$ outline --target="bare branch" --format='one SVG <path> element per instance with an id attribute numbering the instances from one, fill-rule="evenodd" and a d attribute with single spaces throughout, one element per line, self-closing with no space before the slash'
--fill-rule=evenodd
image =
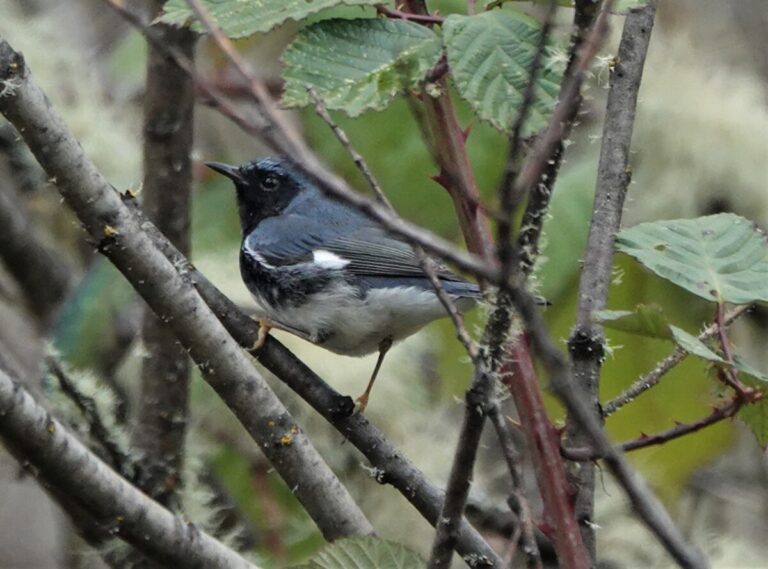
<path id="1" fill-rule="evenodd" d="M 144 176 L 142 196 L 145 209 L 157 227 L 185 254 L 189 254 L 192 177 L 191 157 L 193 137 L 194 84 L 187 74 L 162 50 L 149 45 L 144 100 Z M 146 354 L 142 363 L 140 394 L 131 443 L 142 459 L 137 484 L 144 491 L 165 506 L 177 506 L 183 466 L 184 442 L 188 412 L 190 365 L 189 357 L 168 326 L 147 308 L 144 312 L 142 338 Z M 193 64 L 196 35 L 189 29 L 156 24 L 158 35 L 164 43 L 185 56 Z M 165 0 L 153 0 L 150 4 L 157 12 Z"/>
<path id="2" fill-rule="evenodd" d="M 611 74 L 593 212 L 579 284 L 576 324 L 568 343 L 573 369 L 574 381 L 592 406 L 595 417 L 600 417 L 598 397 L 600 368 L 604 353 L 604 341 L 602 327 L 593 322 L 592 314 L 606 305 L 613 263 L 614 237 L 620 226 L 624 201 L 630 180 L 629 156 L 637 99 L 656 9 L 656 0 L 651 0 L 644 8 L 632 12 L 626 17 L 615 65 Z M 576 515 L 581 524 L 583 538 L 594 560 L 596 547 L 593 523 L 595 474 L 593 464 L 583 464 L 575 474 L 577 482 Z M 570 446 L 584 446 L 589 436 L 574 422 L 569 429 L 567 438 Z"/>
<path id="3" fill-rule="evenodd" d="M 738 393 L 723 405 L 717 406 L 707 415 L 696 421 L 689 423 L 678 423 L 673 427 L 665 431 L 651 435 L 643 434 L 636 439 L 619 444 L 618 448 L 624 452 L 628 452 L 666 443 L 670 441 L 698 431 L 736 415 L 744 405 L 755 403 L 764 399 L 763 393 L 753 388 L 746 388 L 743 392 Z M 604 457 L 588 449 L 563 448 L 563 454 L 567 459 L 582 461 L 599 459 Z"/>
<path id="4" fill-rule="evenodd" d="M 624 392 L 603 406 L 602 413 L 603 417 L 607 417 L 615 412 L 658 383 L 667 373 L 688 356 L 689 352 L 678 346 L 671 354 L 662 360 L 648 373 L 640 377 Z M 724 316 L 724 324 L 728 325 L 749 310 L 750 305 L 743 305 L 735 308 Z M 698 335 L 698 340 L 705 340 L 718 334 L 719 324 L 715 323 L 707 327 L 703 332 Z"/>
<path id="5" fill-rule="evenodd" d="M 328 539 L 372 533 L 372 527 L 343 486 L 249 360 L 187 280 L 155 247 L 118 195 L 84 153 L 81 147 L 52 108 L 46 97 L 33 81 L 21 55 L 0 38 L 0 83 L 9 87 L 5 96 L 0 99 L 0 110 L 22 135 L 35 156 L 50 176 L 56 177 L 58 190 L 97 243 L 100 251 L 112 261 L 160 317 L 164 318 L 200 368 L 204 377 L 234 412 Z"/>
<path id="6" fill-rule="evenodd" d="M 259 569 L 221 543 L 175 516 L 132 486 L 107 466 L 43 408 L 21 385 L 0 371 L 0 435 L 9 450 L 20 462 L 31 464 L 41 482 L 68 496 L 114 534 L 158 562 L 183 568 Z"/>
<path id="7" fill-rule="evenodd" d="M 450 566 L 458 536 L 459 529 L 470 487 L 470 482 L 480 440 L 489 406 L 494 405 L 491 401 L 494 385 L 493 380 L 482 364 L 475 367 L 475 376 L 465 398 L 465 412 L 448 481 L 444 500 L 436 528 L 436 532 L 427 566 L 428 569 L 446 569 Z"/>

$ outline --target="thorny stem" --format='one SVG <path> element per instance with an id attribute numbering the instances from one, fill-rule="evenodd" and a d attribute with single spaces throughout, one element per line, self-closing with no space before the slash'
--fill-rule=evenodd
<path id="1" fill-rule="evenodd" d="M 515 187 L 512 182 L 511 170 L 518 159 L 522 145 L 522 132 L 531 110 L 534 100 L 536 81 L 542 62 L 547 43 L 552 27 L 557 7 L 557 0 L 550 0 L 547 12 L 540 33 L 536 51 L 528 72 L 528 79 L 519 110 L 511 131 L 505 179 L 499 188 L 500 200 L 500 218 L 497 224 L 497 257 L 499 261 L 501 276 L 503 280 L 508 280 L 514 262 L 511 238 L 513 212 L 524 196 L 514 192 Z"/>
<path id="2" fill-rule="evenodd" d="M 444 18 L 436 15 L 420 14 L 416 14 L 394 9 L 394 10 L 382 5 L 377 5 L 376 9 L 378 13 L 386 17 L 394 19 L 401 19 L 418 23 L 429 24 L 441 24 L 444 22 Z"/>
<path id="3" fill-rule="evenodd" d="M 640 377 L 627 389 L 609 402 L 603 405 L 603 417 L 608 417 L 632 401 L 640 395 L 658 383 L 667 373 L 688 356 L 689 352 L 678 346 L 671 354 L 662 360 L 648 373 Z M 741 305 L 732 310 L 724 316 L 723 324 L 728 325 L 749 310 L 749 305 Z M 705 340 L 718 334 L 720 326 L 713 323 L 697 336 L 699 340 Z"/>
<path id="4" fill-rule="evenodd" d="M 724 315 L 724 302 L 716 302 L 715 321 L 717 328 L 719 341 L 726 361 L 729 365 L 726 369 L 722 369 L 718 376 L 724 383 L 732 388 L 740 398 L 745 398 L 747 389 L 739 380 L 733 366 L 734 360 L 729 338 L 727 334 L 727 327 Z"/>
<path id="5" fill-rule="evenodd" d="M 761 401 L 764 397 L 762 393 L 749 387 L 742 393 L 738 393 L 723 405 L 714 407 L 708 415 L 692 423 L 677 423 L 673 428 L 652 435 L 644 434 L 637 438 L 617 445 L 618 450 L 627 452 L 662 444 L 700 430 L 734 416 L 740 411 L 743 406 Z M 581 461 L 591 461 L 600 459 L 605 457 L 589 449 L 581 448 L 563 448 L 562 455 L 570 460 Z"/>

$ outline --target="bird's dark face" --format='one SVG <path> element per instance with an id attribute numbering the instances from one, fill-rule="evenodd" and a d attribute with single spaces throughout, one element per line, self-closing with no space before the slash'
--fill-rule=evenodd
<path id="1" fill-rule="evenodd" d="M 266 218 L 279 215 L 304 188 L 306 183 L 294 165 L 285 160 L 266 158 L 244 164 L 239 167 L 213 162 L 205 163 L 208 167 L 228 177 L 234 182 L 237 192 L 237 200 L 242 231 L 245 235 Z"/>

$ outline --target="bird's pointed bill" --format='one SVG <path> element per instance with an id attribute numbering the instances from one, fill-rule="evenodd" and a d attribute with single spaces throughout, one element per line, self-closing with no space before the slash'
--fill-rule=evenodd
<path id="1" fill-rule="evenodd" d="M 205 165 L 215 171 L 227 177 L 235 182 L 242 182 L 244 181 L 240 172 L 240 168 L 239 167 L 217 162 L 205 162 Z"/>

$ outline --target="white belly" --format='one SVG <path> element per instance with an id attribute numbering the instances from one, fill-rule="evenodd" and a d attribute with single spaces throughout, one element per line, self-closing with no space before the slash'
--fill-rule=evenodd
<path id="1" fill-rule="evenodd" d="M 391 337 L 393 341 L 398 341 L 414 333 L 433 320 L 447 316 L 446 311 L 434 293 L 415 287 L 395 289 L 371 289 L 365 298 L 358 298 L 350 285 L 340 283 L 331 289 L 314 295 L 311 302 L 298 307 L 268 308 L 256 298 L 265 315 L 275 321 L 307 332 L 316 343 L 334 352 L 346 355 L 360 356 L 376 351 L 384 338 Z M 461 299 L 458 306 L 462 309 L 468 309 L 475 303 L 470 299 Z"/>

